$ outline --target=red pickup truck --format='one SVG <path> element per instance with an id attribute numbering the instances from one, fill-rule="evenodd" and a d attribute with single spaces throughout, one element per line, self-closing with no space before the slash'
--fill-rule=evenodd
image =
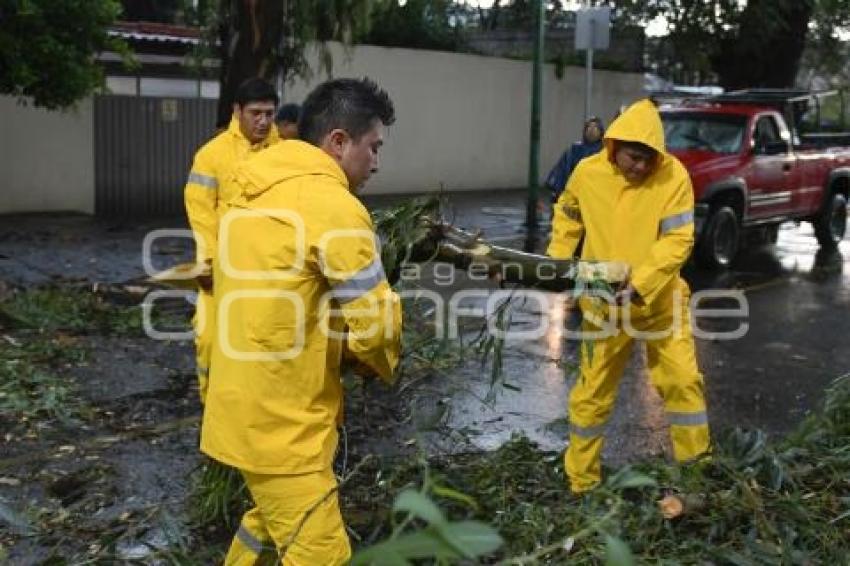
<path id="1" fill-rule="evenodd" d="M 668 151 L 677 157 L 689 171 L 695 194 L 696 233 L 695 258 L 702 266 L 727 268 L 747 238 L 743 234 L 758 231 L 774 242 L 780 223 L 791 220 L 811 222 L 821 247 L 835 247 L 844 236 L 847 220 L 847 201 L 850 196 L 850 147 L 839 145 L 848 142 L 847 136 L 816 130 L 812 125 L 821 121 L 822 95 L 795 91 L 758 89 L 731 93 L 715 97 L 660 107 Z"/>

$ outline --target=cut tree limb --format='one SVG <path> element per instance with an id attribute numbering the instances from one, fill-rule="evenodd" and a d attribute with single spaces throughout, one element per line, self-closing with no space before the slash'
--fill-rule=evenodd
<path id="1" fill-rule="evenodd" d="M 448 263 L 461 270 L 481 269 L 507 283 L 559 292 L 574 288 L 577 282 L 592 283 L 605 283 L 615 288 L 627 279 L 629 272 L 628 265 L 622 262 L 589 261 L 574 259 L 558 259 L 491 244 L 476 233 L 466 231 L 428 216 L 418 218 L 422 226 L 407 230 L 414 234 L 413 241 L 392 244 L 390 251 L 383 254 L 384 263 L 390 274 L 390 280 L 395 281 L 401 268 L 406 264 L 434 261 Z M 163 271 L 146 280 L 148 284 L 190 289 L 198 288 L 197 277 L 209 275 L 209 266 L 184 263 Z"/>
<path id="2" fill-rule="evenodd" d="M 673 519 L 683 515 L 692 514 L 701 510 L 707 505 L 705 499 L 702 495 L 696 494 L 668 494 L 658 502 L 659 509 L 665 519 Z"/>
<path id="3" fill-rule="evenodd" d="M 433 260 L 449 263 L 462 270 L 467 270 L 474 265 L 484 265 L 490 274 L 498 274 L 504 282 L 554 291 L 563 291 L 573 288 L 577 282 L 603 282 L 616 287 L 627 279 L 629 271 L 628 265 L 622 262 L 587 261 L 575 259 L 558 259 L 490 244 L 478 234 L 465 231 L 446 223 L 434 222 L 434 245 Z M 411 253 L 412 260 L 416 261 L 423 254 Z"/>

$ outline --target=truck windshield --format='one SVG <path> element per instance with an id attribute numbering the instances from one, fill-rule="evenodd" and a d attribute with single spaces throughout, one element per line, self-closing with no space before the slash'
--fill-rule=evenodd
<path id="1" fill-rule="evenodd" d="M 666 145 L 668 150 L 700 150 L 718 153 L 737 153 L 741 148 L 744 137 L 746 116 L 689 113 L 662 113 Z"/>

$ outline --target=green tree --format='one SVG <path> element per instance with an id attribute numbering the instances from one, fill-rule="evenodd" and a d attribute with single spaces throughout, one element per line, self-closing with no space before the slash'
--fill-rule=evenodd
<path id="1" fill-rule="evenodd" d="M 603 0 L 594 3 L 612 5 L 617 18 L 636 23 L 645 23 L 660 15 L 667 20 L 669 33 L 661 42 L 660 50 L 665 56 L 661 63 L 669 76 L 679 75 L 697 82 L 713 73 L 722 87 L 729 89 L 749 87 L 793 87 L 805 47 L 813 49 L 824 63 L 839 64 L 842 50 L 838 49 L 840 29 L 850 24 L 850 0 L 708 0 Z"/>
<path id="2" fill-rule="evenodd" d="M 751 87 L 764 87 L 781 88 L 794 86 L 805 44 L 809 25 L 816 4 L 815 0 L 750 0 L 739 15 L 736 28 L 725 36 L 725 40 L 715 47 L 711 56 L 711 63 L 719 78 L 720 85 L 729 90 Z"/>
<path id="3" fill-rule="evenodd" d="M 116 51 L 129 58 L 129 49 L 125 43 L 107 34 L 107 26 L 113 22 L 121 10 L 120 2 L 111 0 L 0 0 L 0 94 L 11 95 L 49 109 L 65 108 L 103 87 L 104 77 L 102 68 L 95 60 L 93 55 L 103 51 Z"/>
<path id="4" fill-rule="evenodd" d="M 477 27 L 483 30 L 494 30 L 498 29 L 527 31 L 532 29 L 535 19 L 533 11 L 535 3 L 533 0 L 494 0 L 489 8 L 478 8 Z M 561 27 L 571 24 L 573 20 L 570 13 L 565 9 L 562 0 L 544 0 L 546 15 L 546 27 Z"/>
<path id="5" fill-rule="evenodd" d="M 370 24 L 370 15 L 374 0 L 218 0 L 217 5 L 211 7 L 213 16 L 207 27 L 217 41 L 221 66 L 220 82 L 221 86 L 217 116 L 217 126 L 224 127 L 230 119 L 233 97 L 238 86 L 247 78 L 260 77 L 273 81 L 281 76 L 285 81 L 308 71 L 305 54 L 308 44 L 316 41 L 321 51 L 321 59 L 327 67 L 331 63 L 328 51 L 323 48 L 325 42 L 335 40 L 350 43 L 354 37 L 365 34 Z"/>
<path id="6" fill-rule="evenodd" d="M 396 0 L 385 0 L 376 5 L 372 13 L 370 30 L 361 37 L 356 38 L 357 42 L 382 46 L 453 51 L 460 50 L 464 46 L 462 15 L 456 2 L 449 0 L 409 0 L 403 4 Z"/>
<path id="7" fill-rule="evenodd" d="M 176 23 L 180 18 L 181 12 L 187 8 L 190 2 L 186 0 L 121 0 L 122 8 L 122 19 L 130 21 L 160 22 L 163 23 Z"/>

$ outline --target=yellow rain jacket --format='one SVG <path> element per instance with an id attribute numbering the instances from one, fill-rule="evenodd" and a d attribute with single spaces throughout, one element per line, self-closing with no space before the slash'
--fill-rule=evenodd
<path id="1" fill-rule="evenodd" d="M 579 162 L 556 206 L 548 255 L 557 258 L 571 257 L 583 233 L 585 237 L 582 258 L 590 260 L 621 261 L 631 266 L 631 283 L 645 304 L 615 310 L 618 316 L 628 314 L 634 326 L 616 325 L 612 334 L 594 340 L 593 354 L 588 347 L 582 350 L 581 377 L 571 389 L 569 403 L 570 440 L 564 463 L 574 493 L 590 490 L 601 481 L 600 459 L 607 422 L 614 404 L 619 381 L 628 361 L 635 337 L 646 341 L 648 376 L 664 401 L 675 458 L 683 462 L 709 451 L 709 434 L 702 376 L 698 368 L 690 325 L 689 289 L 678 273 L 690 254 L 694 239 L 692 188 L 688 173 L 678 160 L 665 152 L 662 122 L 652 102 L 643 100 L 631 106 L 608 129 L 603 140 L 607 150 Z M 634 141 L 650 146 L 658 152 L 652 172 L 639 184 L 631 184 L 613 163 L 615 140 Z M 583 296 L 579 301 L 586 318 L 581 330 L 594 333 L 603 326 L 597 322 L 611 313 L 601 300 Z"/>
<path id="2" fill-rule="evenodd" d="M 340 368 L 343 353 L 352 357 L 389 381 L 399 360 L 401 324 L 400 301 L 386 281 L 370 217 L 361 202 L 350 192 L 346 176 L 334 160 L 317 147 L 290 139 L 263 151 L 238 168 L 234 180 L 242 192 L 220 224 L 221 256 L 214 261 L 218 330 L 213 350 L 209 390 L 202 424 L 201 449 L 211 457 L 242 470 L 260 474 L 301 474 L 326 469 L 331 465 L 338 441 L 336 427 L 342 399 Z"/>
<path id="3" fill-rule="evenodd" d="M 679 270 L 689 257 L 694 241 L 693 210 L 694 206 L 693 191 L 688 172 L 676 158 L 666 153 L 663 128 L 658 112 L 650 101 L 644 100 L 633 105 L 616 120 L 606 132 L 604 142 L 606 150 L 582 160 L 575 170 L 554 209 L 552 237 L 546 254 L 556 258 L 570 258 L 584 232 L 585 238 L 581 259 L 626 262 L 631 268 L 631 282 L 647 306 L 635 310 L 635 316 L 647 315 L 664 304 L 659 299 L 671 292 L 680 284 Z M 613 163 L 613 140 L 634 141 L 645 144 L 659 152 L 653 171 L 640 185 L 631 185 Z"/>
<path id="4" fill-rule="evenodd" d="M 196 262 L 211 264 L 216 252 L 218 223 L 227 208 L 225 204 L 240 194 L 231 181 L 235 166 L 250 155 L 279 141 L 277 128 L 272 126 L 266 139 L 254 145 L 242 134 L 237 118 L 234 114 L 227 129 L 216 136 L 202 147 L 196 154 L 184 191 L 184 197 L 187 216 L 196 244 Z M 214 303 L 211 292 L 200 290 L 193 325 L 195 330 L 196 360 L 201 400 L 205 398 L 212 343 L 215 332 Z"/>
<path id="5" fill-rule="evenodd" d="M 211 262 L 215 254 L 217 232 L 219 220 L 226 210 L 225 204 L 240 194 L 230 181 L 236 165 L 253 153 L 265 148 L 280 141 L 276 126 L 272 126 L 266 139 L 254 145 L 241 133 L 238 118 L 234 115 L 225 131 L 221 132 L 199 149 L 195 156 L 184 191 L 185 206 L 190 226 L 194 233 L 198 253 L 197 262 Z"/>

